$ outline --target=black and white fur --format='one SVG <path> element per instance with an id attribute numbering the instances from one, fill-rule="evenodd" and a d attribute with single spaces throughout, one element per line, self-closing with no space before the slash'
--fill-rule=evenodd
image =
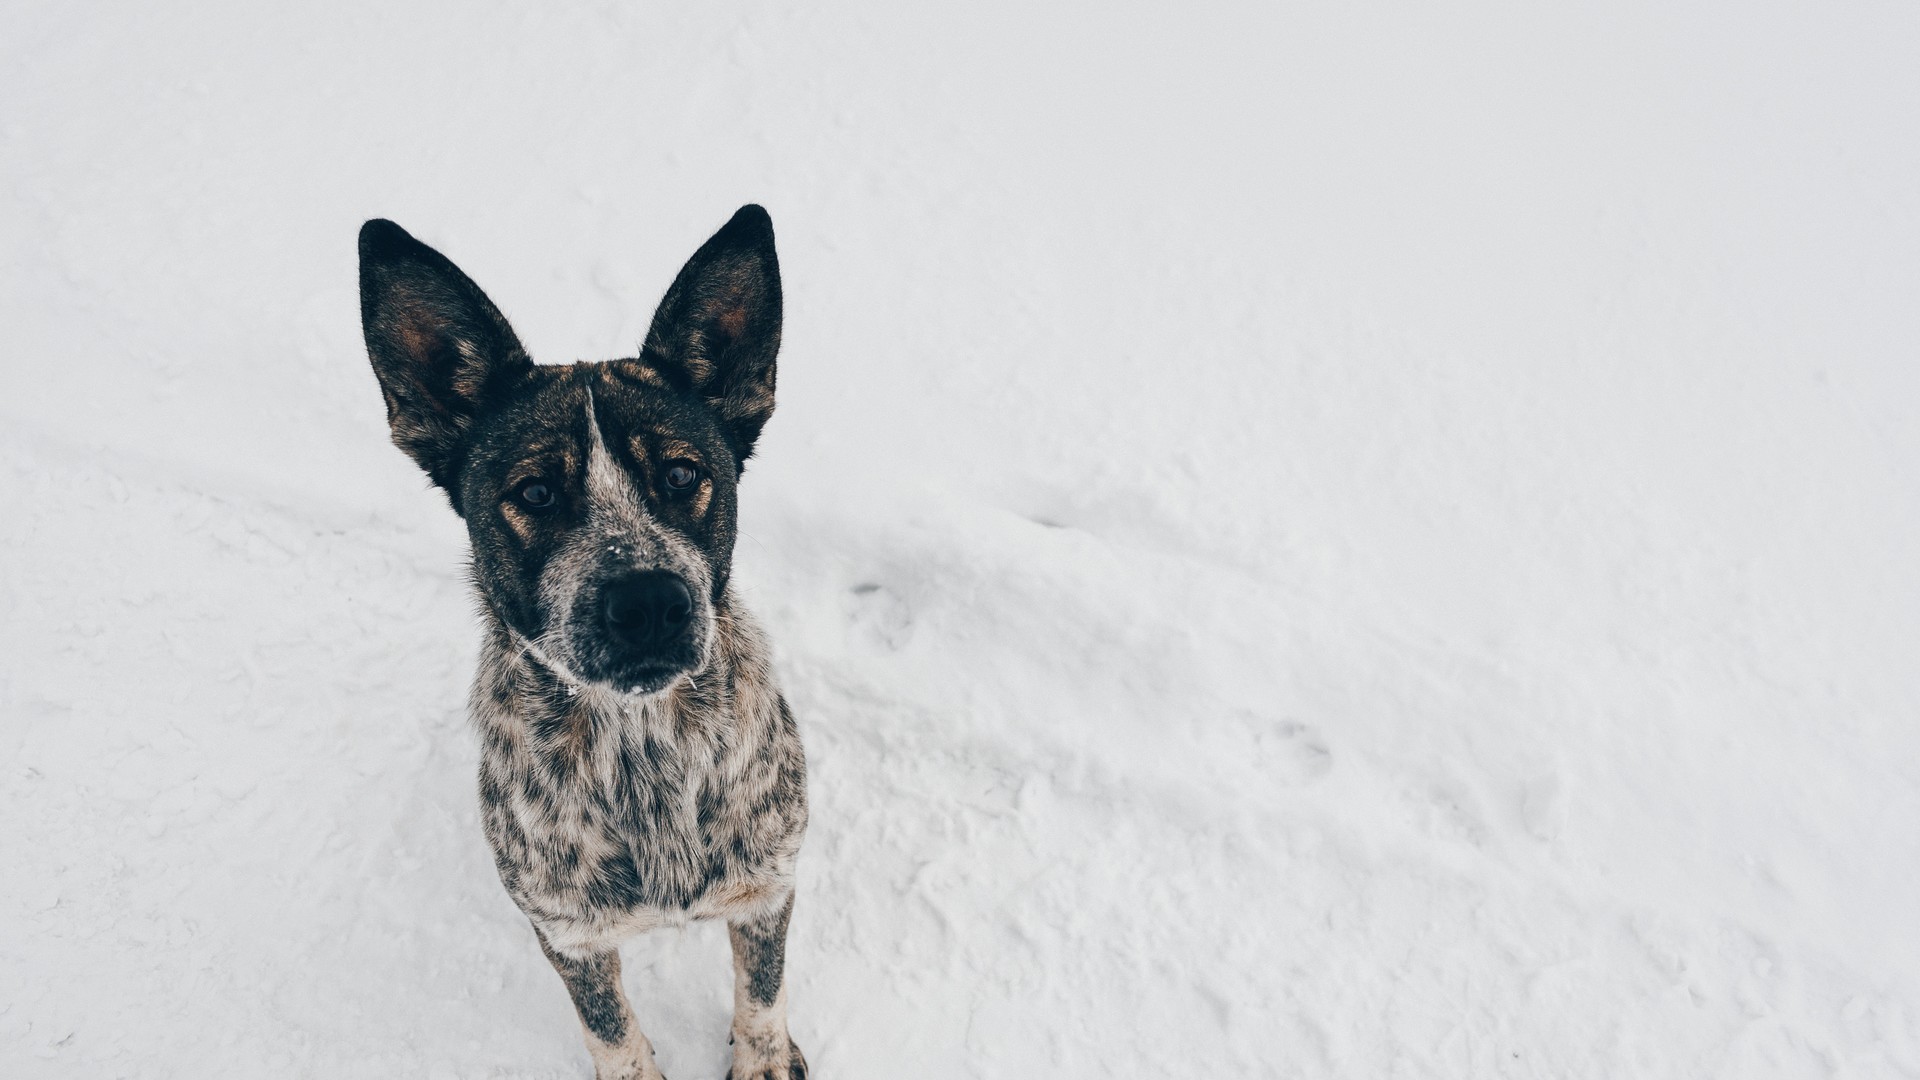
<path id="1" fill-rule="evenodd" d="M 729 590 L 738 477 L 772 408 L 782 300 L 770 218 L 758 206 L 744 207 L 690 259 L 660 304 L 639 358 L 558 366 L 533 365 L 498 308 L 453 264 L 388 221 L 369 221 L 360 232 L 362 312 L 369 355 L 385 396 L 393 438 L 446 493 L 467 524 L 486 633 L 469 709 L 483 740 L 479 787 L 485 827 L 504 887 L 529 919 L 576 1006 L 600 1080 L 661 1077 L 620 985 L 619 942 L 651 928 L 705 918 L 728 921 L 735 965 L 732 1080 L 802 1080 L 807 1064 L 787 1034 L 784 950 L 797 855 L 807 818 L 804 758 L 795 723 L 774 681 L 765 638 Z"/>

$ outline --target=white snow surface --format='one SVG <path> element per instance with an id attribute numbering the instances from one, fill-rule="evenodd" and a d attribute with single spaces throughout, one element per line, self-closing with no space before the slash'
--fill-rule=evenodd
<path id="1" fill-rule="evenodd" d="M 585 1077 L 591 1070 L 565 993 L 496 880 L 479 826 L 464 698 L 478 639 L 459 519 L 392 445 L 358 330 L 354 232 L 365 217 L 391 216 L 471 273 L 544 362 L 633 356 L 656 299 L 692 249 L 745 201 L 774 214 L 788 299 L 777 412 L 743 484 L 738 579 L 769 631 L 810 752 L 813 810 L 789 952 L 793 1032 L 821 1077 L 1920 1077 L 1920 9 L 1909 3 L 1302 5 L 236 3 L 92 4 L 14 0 L 0 26 L 0 1072 L 9 1077 Z M 723 929 L 708 924 L 631 942 L 625 984 L 671 1078 L 724 1074 L 731 979 Z"/>

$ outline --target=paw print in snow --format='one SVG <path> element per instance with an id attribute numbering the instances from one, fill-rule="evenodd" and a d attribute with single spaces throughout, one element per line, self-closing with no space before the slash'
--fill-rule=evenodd
<path id="1" fill-rule="evenodd" d="M 1280 722 L 1257 735 L 1258 754 L 1264 770 L 1277 780 L 1292 786 L 1303 786 L 1317 781 L 1326 775 L 1332 767 L 1332 755 L 1317 729 L 1309 725 L 1290 720 Z"/>
<path id="2" fill-rule="evenodd" d="M 854 636 L 884 651 L 896 651 L 905 645 L 912 636 L 913 622 L 912 613 L 904 601 L 894 592 L 879 584 L 870 582 L 856 585 L 850 590 L 852 603 L 851 622 Z"/>

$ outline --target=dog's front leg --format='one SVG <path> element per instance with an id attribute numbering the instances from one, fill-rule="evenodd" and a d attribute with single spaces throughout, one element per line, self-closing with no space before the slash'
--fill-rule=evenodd
<path id="1" fill-rule="evenodd" d="M 808 1071 L 805 1059 L 789 1037 L 786 1019 L 787 998 L 784 975 L 784 947 L 794 897 L 790 893 L 780 908 L 769 916 L 728 922 L 735 967 L 735 1010 L 732 1029 L 733 1059 L 728 1080 L 805 1080 Z"/>
<path id="2" fill-rule="evenodd" d="M 543 933 L 538 935 L 543 950 L 564 982 L 584 1029 L 587 1046 L 594 1062 L 596 1080 L 665 1080 L 654 1062 L 654 1051 L 648 1039 L 641 1032 L 621 987 L 619 954 L 616 949 L 579 953 L 562 953 L 551 946 Z"/>

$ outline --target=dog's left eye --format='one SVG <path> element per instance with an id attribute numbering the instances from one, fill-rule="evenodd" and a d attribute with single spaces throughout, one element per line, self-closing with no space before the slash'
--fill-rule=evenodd
<path id="1" fill-rule="evenodd" d="M 516 491 L 516 497 L 525 507 L 535 510 L 544 510 L 553 507 L 557 499 L 553 490 L 543 479 L 531 479 L 521 484 Z"/>
<path id="2" fill-rule="evenodd" d="M 698 480 L 698 471 L 696 467 L 686 462 L 671 462 L 664 472 L 664 482 L 667 489 L 675 493 L 683 493 L 691 489 Z"/>

